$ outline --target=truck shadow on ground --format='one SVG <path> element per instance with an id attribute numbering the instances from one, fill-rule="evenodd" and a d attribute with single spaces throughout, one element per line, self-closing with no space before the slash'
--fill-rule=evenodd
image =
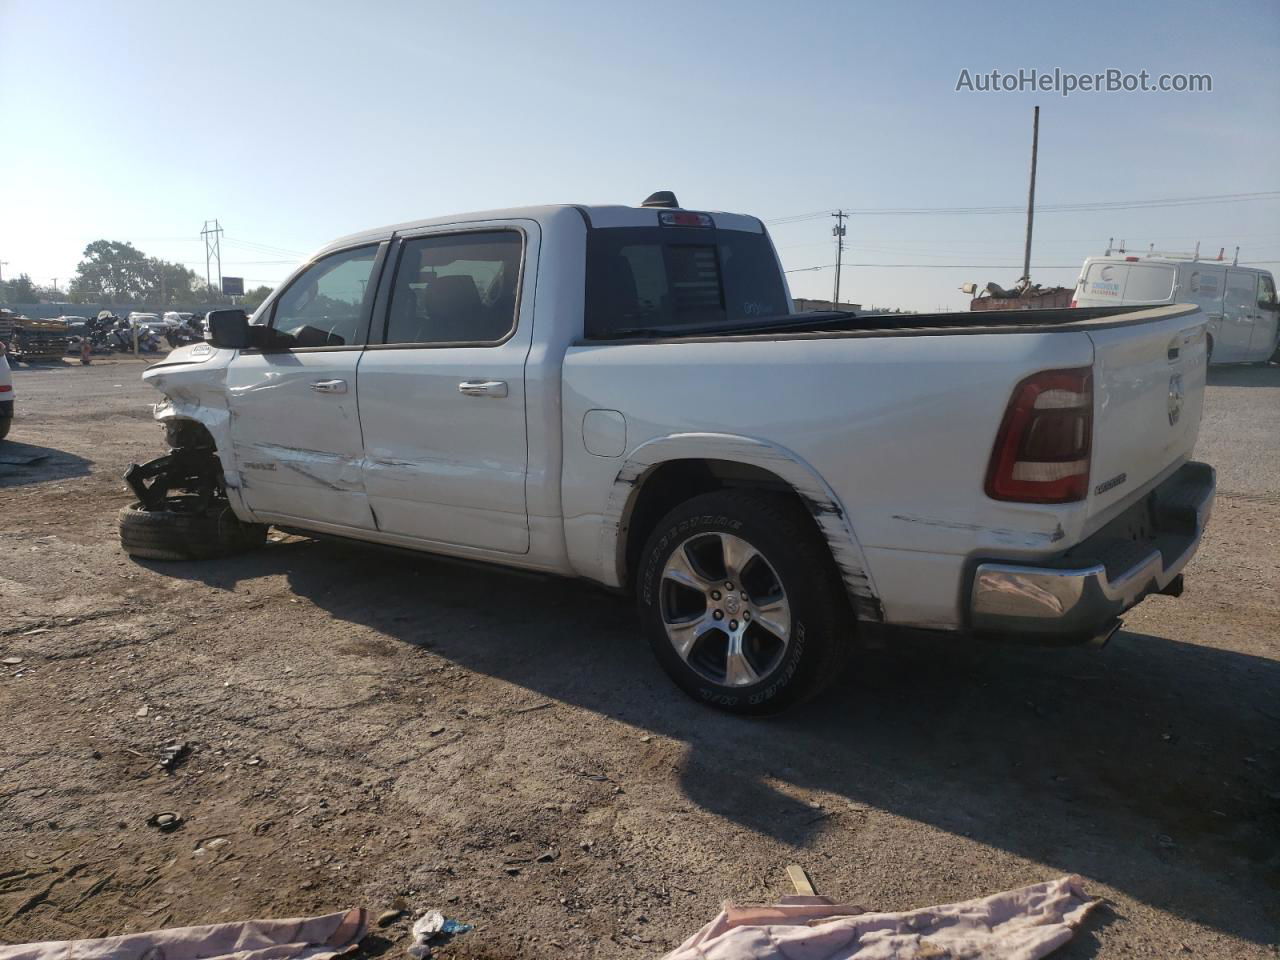
<path id="1" fill-rule="evenodd" d="M 1280 364 L 1270 363 L 1262 365 L 1227 365 L 1208 368 L 1206 384 L 1210 386 L 1241 387 L 1280 387 Z"/>
<path id="2" fill-rule="evenodd" d="M 690 701 L 667 681 L 635 628 L 629 601 L 580 583 L 318 541 L 295 540 L 215 566 L 165 565 L 164 571 L 219 587 L 284 572 L 292 590 L 337 618 L 430 650 L 470 670 L 688 744 L 679 783 L 691 802 L 752 830 L 800 848 L 821 832 L 856 823 L 860 808 L 875 808 L 1109 884 L 1141 901 L 1261 944 L 1274 936 L 1280 875 L 1280 704 L 1280 662 L 1122 630 L 1105 650 L 1019 648 L 928 636 L 898 635 L 884 649 L 867 651 L 825 697 L 776 719 L 746 720 L 722 715 Z M 818 813 L 779 789 L 787 785 L 843 798 Z M 1151 598 L 1175 616 L 1177 600 Z"/>
<path id="3" fill-rule="evenodd" d="M 0 443 L 0 489 L 30 484 L 83 476 L 89 474 L 92 461 L 74 454 L 54 448 L 8 439 Z"/>

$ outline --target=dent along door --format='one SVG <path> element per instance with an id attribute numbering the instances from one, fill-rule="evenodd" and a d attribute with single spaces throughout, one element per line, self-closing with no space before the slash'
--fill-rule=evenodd
<path id="1" fill-rule="evenodd" d="M 360 413 L 366 451 L 365 484 L 379 531 L 427 542 L 520 555 L 530 548 L 525 488 L 528 463 L 525 400 L 525 365 L 531 345 L 537 248 L 536 224 L 502 220 L 403 236 L 393 253 L 385 312 L 374 320 L 371 342 L 359 369 Z"/>

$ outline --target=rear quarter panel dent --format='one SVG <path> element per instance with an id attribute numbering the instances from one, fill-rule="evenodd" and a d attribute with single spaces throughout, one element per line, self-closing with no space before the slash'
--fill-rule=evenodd
<path id="1" fill-rule="evenodd" d="M 708 459 L 738 462 L 766 469 L 788 483 L 807 506 L 828 545 L 859 618 L 880 623 L 884 615 L 863 553 L 838 497 L 806 462 L 790 451 L 766 441 L 734 435 L 697 433 L 672 435 L 651 440 L 636 448 L 616 475 L 601 522 L 600 565 L 609 583 L 618 587 L 626 580 L 626 529 L 646 478 L 663 463 L 680 459 Z"/>

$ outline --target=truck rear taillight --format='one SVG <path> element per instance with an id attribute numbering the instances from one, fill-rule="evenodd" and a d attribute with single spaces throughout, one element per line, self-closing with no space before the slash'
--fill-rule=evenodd
<path id="1" fill-rule="evenodd" d="M 1014 391 L 1000 427 L 991 456 L 985 484 L 986 495 L 997 500 L 1039 503 L 1065 503 L 1086 499 L 1090 469 L 1093 400 L 1091 368 L 1044 371 L 1021 381 Z"/>
<path id="2" fill-rule="evenodd" d="M 12 385 L 0 385 L 0 393 L 7 393 L 12 391 Z"/>
<path id="3" fill-rule="evenodd" d="M 1070 302 L 1070 308 L 1077 308 L 1077 301 L 1074 297 Z"/>

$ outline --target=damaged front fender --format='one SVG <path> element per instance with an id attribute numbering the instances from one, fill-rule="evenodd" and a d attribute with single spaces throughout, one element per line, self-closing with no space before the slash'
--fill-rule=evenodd
<path id="1" fill-rule="evenodd" d="M 228 405 L 226 385 L 227 369 L 236 351 L 217 348 L 207 343 L 198 343 L 172 351 L 164 361 L 151 366 L 143 373 L 143 380 L 164 395 L 164 399 L 154 406 L 154 419 L 167 426 L 187 421 L 200 424 L 212 439 L 227 497 L 236 515 L 242 520 L 249 522 L 256 520 L 245 504 L 241 492 L 243 478 L 233 455 L 230 426 L 232 415 Z"/>

